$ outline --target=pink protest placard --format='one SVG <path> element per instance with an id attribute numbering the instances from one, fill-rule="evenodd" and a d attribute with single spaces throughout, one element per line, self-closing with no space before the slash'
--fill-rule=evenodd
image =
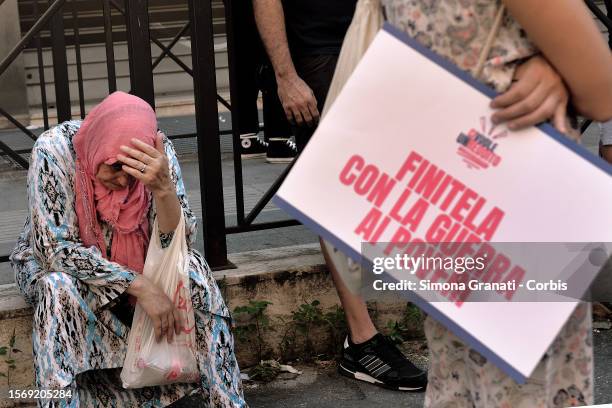
<path id="1" fill-rule="evenodd" d="M 612 182 L 610 166 L 545 125 L 517 132 L 491 124 L 489 102 L 496 93 L 387 24 L 378 35 L 274 198 L 278 205 L 355 259 L 361 259 L 363 242 L 453 241 L 460 234 L 476 242 L 570 242 L 612 242 Z M 423 300 L 416 292 L 415 301 L 419 306 L 521 383 L 529 376 L 575 307 L 575 301 L 511 302 L 507 291 L 496 302 L 456 302 Z M 525 283 L 541 260 L 498 268 L 497 279 Z M 569 258 L 557 260 L 559 268 L 570 262 Z M 403 276 L 390 274 L 398 281 Z"/>

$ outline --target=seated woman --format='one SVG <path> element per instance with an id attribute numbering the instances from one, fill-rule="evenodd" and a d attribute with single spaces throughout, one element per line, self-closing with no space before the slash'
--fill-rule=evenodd
<path id="1" fill-rule="evenodd" d="M 28 195 L 30 214 L 11 258 L 17 283 L 28 302 L 34 306 L 33 341 L 36 388 L 71 390 L 71 399 L 39 401 L 40 406 L 84 407 L 89 406 L 165 406 L 198 389 L 211 407 L 245 407 L 230 325 L 230 314 L 206 261 L 197 251 L 190 249 L 190 279 L 196 323 L 196 355 L 200 371 L 200 381 L 196 384 L 182 384 L 127 390 L 122 389 L 119 374 L 124 361 L 135 297 L 155 325 L 158 340 L 171 341 L 175 331 L 174 306 L 166 294 L 141 274 L 148 246 L 153 219 L 157 216 L 162 246 L 167 248 L 183 211 L 187 243 L 191 247 L 196 239 L 196 219 L 189 206 L 177 158 L 172 144 L 157 128 L 155 113 L 145 101 L 122 92 L 115 92 L 94 108 L 82 123 L 78 121 L 65 122 L 41 135 L 34 145 L 28 175 Z"/>

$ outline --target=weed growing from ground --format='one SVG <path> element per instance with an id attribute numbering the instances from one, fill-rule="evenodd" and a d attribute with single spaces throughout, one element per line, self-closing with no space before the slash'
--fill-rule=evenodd
<path id="1" fill-rule="evenodd" d="M 399 321 L 388 321 L 386 327 L 388 333 L 387 335 L 394 343 L 399 344 L 407 340 L 416 339 L 420 339 L 424 337 L 423 327 L 424 315 L 418 307 L 411 303 L 407 303 L 404 314 Z"/>
<path id="2" fill-rule="evenodd" d="M 234 310 L 234 315 L 239 318 L 245 318 L 248 323 L 235 327 L 234 331 L 239 341 L 253 344 L 256 348 L 258 360 L 262 360 L 270 349 L 265 342 L 264 336 L 266 331 L 273 330 L 270 326 L 270 320 L 266 313 L 267 306 L 273 304 L 268 301 L 258 301 L 250 300 L 248 305 L 236 307 Z"/>
<path id="3" fill-rule="evenodd" d="M 319 300 L 313 300 L 312 302 L 303 304 L 299 306 L 298 310 L 292 312 L 292 319 L 298 333 L 304 336 L 304 354 L 305 352 L 304 360 L 308 361 L 312 360 L 314 349 L 312 342 L 312 330 L 316 327 L 320 326 L 325 323 Z"/>

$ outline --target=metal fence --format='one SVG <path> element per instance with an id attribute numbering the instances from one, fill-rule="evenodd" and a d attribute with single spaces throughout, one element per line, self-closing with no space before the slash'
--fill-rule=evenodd
<path id="1" fill-rule="evenodd" d="M 174 33 L 167 46 L 149 30 L 148 0 L 99 0 L 104 23 L 104 39 L 108 88 L 109 93 L 117 89 L 113 40 L 113 12 L 124 20 L 129 59 L 130 92 L 142 98 L 155 107 L 153 72 L 163 59 L 169 58 L 193 78 L 193 88 L 195 104 L 196 133 L 176 135 L 170 138 L 197 138 L 205 254 L 212 268 L 220 269 L 232 266 L 227 257 L 226 235 L 231 234 L 296 225 L 298 221 L 256 222 L 258 216 L 277 190 L 291 166 L 285 170 L 249 213 L 245 210 L 239 128 L 240 112 L 218 94 L 216 81 L 213 21 L 213 2 L 209 0 L 188 0 L 188 21 Z M 49 42 L 53 63 L 54 104 L 58 123 L 72 118 L 66 43 L 67 35 L 74 48 L 79 117 L 84 118 L 85 110 L 78 8 L 74 5 L 77 0 L 51 0 L 44 10 L 38 11 L 39 2 L 34 0 L 34 14 L 38 16 L 20 41 L 0 63 L 0 76 L 28 46 L 36 48 L 44 129 L 51 127 L 41 37 L 41 31 L 50 30 Z M 220 137 L 224 133 L 232 133 L 234 180 L 236 194 L 237 222 L 235 226 L 226 227 L 221 160 Z M 234 5 L 232 0 L 223 0 L 224 8 L 230 83 L 230 101 L 237 100 L 235 29 L 232 19 Z M 587 5 L 610 33 L 611 27 L 612 0 L 603 0 L 607 14 L 592 0 L 586 0 Z M 174 54 L 172 50 L 179 40 L 190 35 L 192 66 L 190 67 Z M 28 169 L 28 162 L 21 156 L 27 151 L 14 151 L 0 140 L 0 150 L 18 166 Z M 232 112 L 232 130 L 220 133 L 218 102 Z M 37 136 L 1 106 L 0 113 L 31 139 L 35 140 Z M 152 60 L 151 43 L 163 51 L 156 59 Z M 65 19 L 70 19 L 71 30 L 66 30 Z M 2 255 L 0 262 L 8 262 L 8 255 Z"/>
<path id="2" fill-rule="evenodd" d="M 256 218 L 275 192 L 279 182 L 275 183 L 249 214 L 245 213 L 238 119 L 240 113 L 232 109 L 232 105 L 217 93 L 213 27 L 213 6 L 211 0 L 188 0 L 188 21 L 178 29 L 166 45 L 149 31 L 148 0 L 101 0 L 100 5 L 104 21 L 104 35 L 108 88 L 109 94 L 117 89 L 117 82 L 111 17 L 118 12 L 124 20 L 126 38 L 128 47 L 131 93 L 139 96 L 155 107 L 153 72 L 164 58 L 170 58 L 187 74 L 193 77 L 196 127 L 196 133 L 174 135 L 170 138 L 197 138 L 199 164 L 205 256 L 213 268 L 232 267 L 227 259 L 226 234 L 296 225 L 297 221 L 289 220 L 277 222 L 257 223 Z M 54 104 L 58 123 L 72 119 L 66 44 L 66 36 L 70 34 L 70 43 L 74 46 L 79 112 L 81 119 L 86 115 L 83 82 L 78 9 L 75 5 L 76 0 L 53 0 L 40 14 L 20 41 L 0 63 L 0 76 L 27 47 L 35 47 L 37 55 L 44 130 L 51 127 L 45 74 L 41 36 L 42 30 L 50 30 L 49 44 L 53 62 Z M 226 227 L 225 220 L 221 163 L 220 134 L 231 133 L 233 137 L 233 151 L 237 212 L 237 226 Z M 234 42 L 232 19 L 232 0 L 226 0 L 224 4 L 230 79 L 230 100 L 236 94 Z M 174 54 L 172 48 L 186 35 L 190 36 L 192 63 L 190 67 Z M 220 132 L 218 122 L 218 102 L 232 112 L 232 130 Z M 0 150 L 18 166 L 27 169 L 29 164 L 21 155 L 28 151 L 15 151 L 0 141 Z M 35 140 L 37 136 L 1 106 L 0 113 L 31 139 Z M 163 50 L 156 59 L 152 61 L 151 43 Z M 72 30 L 65 30 L 65 22 L 69 18 Z M 6 262 L 9 255 L 2 255 L 0 262 Z"/>

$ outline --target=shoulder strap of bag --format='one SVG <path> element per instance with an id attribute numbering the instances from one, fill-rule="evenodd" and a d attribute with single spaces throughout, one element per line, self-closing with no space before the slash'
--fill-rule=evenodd
<path id="1" fill-rule="evenodd" d="M 496 13 L 495 19 L 492 27 L 487 37 L 484 45 L 479 57 L 475 70 L 474 74 L 476 78 L 481 79 L 485 64 L 488 57 L 491 51 L 494 41 L 496 38 L 502 23 L 506 8 L 504 4 L 500 4 L 498 9 Z"/>

